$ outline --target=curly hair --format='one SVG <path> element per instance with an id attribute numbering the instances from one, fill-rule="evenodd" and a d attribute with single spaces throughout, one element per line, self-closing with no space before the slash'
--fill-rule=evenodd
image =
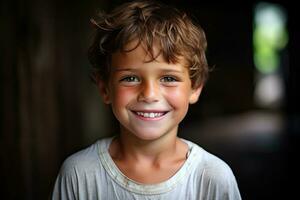
<path id="1" fill-rule="evenodd" d="M 110 14 L 100 13 L 98 20 L 90 19 L 96 28 L 96 33 L 92 44 L 88 52 L 88 57 L 92 67 L 91 77 L 95 81 L 99 78 L 107 82 L 110 72 L 111 55 L 118 50 L 124 52 L 134 50 L 138 45 L 143 44 L 154 61 L 158 55 L 153 54 L 153 43 L 157 41 L 160 46 L 160 52 L 168 63 L 177 63 L 183 57 L 186 65 L 189 69 L 189 72 L 192 83 L 192 87 L 197 87 L 205 83 L 208 77 L 209 69 L 207 62 L 205 53 L 207 45 L 205 34 L 201 27 L 195 24 L 187 14 L 173 7 L 153 1 L 144 0 L 140 1 L 127 2 L 116 8 Z M 132 49 L 125 49 L 126 44 L 134 40 L 138 41 L 137 45 Z"/>

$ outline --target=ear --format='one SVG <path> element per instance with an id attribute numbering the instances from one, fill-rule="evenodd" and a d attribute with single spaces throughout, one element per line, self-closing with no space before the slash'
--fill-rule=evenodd
<path id="1" fill-rule="evenodd" d="M 98 88 L 99 93 L 102 98 L 104 103 L 106 104 L 110 104 L 111 103 L 110 99 L 110 95 L 109 90 L 106 83 L 102 80 L 101 79 L 97 79 L 96 83 Z"/>
<path id="2" fill-rule="evenodd" d="M 192 104 L 196 103 L 198 100 L 200 95 L 203 88 L 203 84 L 202 84 L 196 88 L 192 88 L 189 100 L 189 103 Z"/>

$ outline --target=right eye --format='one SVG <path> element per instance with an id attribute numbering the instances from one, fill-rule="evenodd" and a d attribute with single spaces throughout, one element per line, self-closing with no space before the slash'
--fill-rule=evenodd
<path id="1" fill-rule="evenodd" d="M 138 77 L 134 76 L 127 76 L 122 78 L 121 78 L 120 82 L 139 82 L 140 81 Z"/>
<path id="2" fill-rule="evenodd" d="M 139 84 L 140 82 L 140 78 L 136 76 L 130 75 L 126 76 L 122 76 L 124 77 L 120 78 L 119 83 L 124 86 L 135 86 Z"/>

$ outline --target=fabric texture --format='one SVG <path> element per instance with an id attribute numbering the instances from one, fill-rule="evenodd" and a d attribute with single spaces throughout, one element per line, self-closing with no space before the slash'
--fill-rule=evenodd
<path id="1" fill-rule="evenodd" d="M 223 161 L 217 157 L 209 153 L 194 143 L 184 140 L 189 146 L 189 156 L 181 168 L 170 179 L 158 184 L 141 184 L 125 176 L 117 167 L 108 152 L 109 146 L 113 138 L 107 138 L 98 141 L 85 149 L 78 152 L 72 155 L 65 160 L 61 168 L 55 184 L 52 196 L 52 200 L 177 200 L 240 200 L 241 198 L 237 183 L 233 173 L 229 166 Z"/>

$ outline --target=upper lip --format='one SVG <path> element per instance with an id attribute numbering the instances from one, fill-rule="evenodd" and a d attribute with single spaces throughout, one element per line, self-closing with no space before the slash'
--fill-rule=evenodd
<path id="1" fill-rule="evenodd" d="M 132 110 L 133 112 L 137 112 L 150 113 L 158 113 L 169 112 L 166 110 Z"/>

